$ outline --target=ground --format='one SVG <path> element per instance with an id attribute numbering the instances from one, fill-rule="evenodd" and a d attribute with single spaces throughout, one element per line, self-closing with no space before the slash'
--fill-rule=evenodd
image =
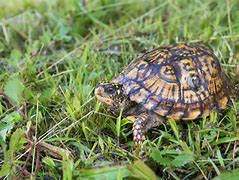
<path id="1" fill-rule="evenodd" d="M 220 1 L 216 0 L 165 0 L 124 0 L 120 1 L 108 0 L 55 0 L 51 1 L 43 0 L 12 0 L 6 1 L 0 0 L 0 146 L 0 177 L 14 178 L 65 179 L 121 179 L 125 178 L 148 179 L 211 179 L 217 176 L 222 179 L 235 178 L 239 173 L 239 133 L 238 122 L 239 99 L 235 99 L 225 112 L 213 112 L 210 117 L 187 123 L 182 123 L 171 120 L 161 126 L 150 131 L 140 153 L 142 160 L 134 160 L 134 146 L 132 140 L 132 125 L 129 120 L 122 117 L 113 117 L 106 112 L 106 107 L 94 98 L 94 86 L 101 80 L 109 80 L 115 76 L 133 59 L 141 53 L 158 46 L 178 42 L 193 42 L 202 43 L 212 48 L 219 59 L 225 71 L 236 87 L 239 81 L 239 2 L 235 0 Z"/>

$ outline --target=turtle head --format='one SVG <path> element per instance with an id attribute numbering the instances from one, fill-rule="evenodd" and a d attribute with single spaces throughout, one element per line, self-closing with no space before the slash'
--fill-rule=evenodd
<path id="1" fill-rule="evenodd" d="M 95 91 L 95 95 L 98 100 L 108 105 L 108 110 L 115 114 L 119 114 L 122 108 L 128 108 L 130 103 L 130 101 L 128 97 L 124 92 L 123 86 L 120 84 L 109 82 L 101 82 L 96 85 Z"/>
<path id="2" fill-rule="evenodd" d="M 101 82 L 96 85 L 95 94 L 96 98 L 100 101 L 106 104 L 111 106 L 117 102 L 121 102 L 119 101 L 122 100 L 123 96 L 123 89 L 122 85 L 114 83 L 108 82 Z"/>

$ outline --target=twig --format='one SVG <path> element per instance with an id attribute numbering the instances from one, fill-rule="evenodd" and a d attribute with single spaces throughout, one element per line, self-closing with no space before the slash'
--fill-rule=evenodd
<path id="1" fill-rule="evenodd" d="M 7 98 L 9 97 L 4 93 L 0 91 L 0 98 L 1 98 L 8 104 L 12 107 L 15 107 L 15 104 L 9 99 L 11 98 Z"/>

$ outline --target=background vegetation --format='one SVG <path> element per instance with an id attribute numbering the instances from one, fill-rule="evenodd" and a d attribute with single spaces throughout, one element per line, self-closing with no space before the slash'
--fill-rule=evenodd
<path id="1" fill-rule="evenodd" d="M 222 179 L 235 178 L 239 173 L 239 140 L 238 117 L 239 103 L 238 99 L 224 112 L 213 113 L 209 118 L 188 123 L 179 123 L 172 120 L 162 126 L 151 131 L 148 135 L 141 152 L 142 161 L 135 161 L 133 156 L 134 146 L 132 140 L 132 124 L 126 119 L 119 117 L 112 117 L 105 111 L 105 107 L 94 99 L 94 87 L 97 82 L 103 79 L 110 79 L 123 69 L 133 58 L 137 57 L 140 53 L 158 46 L 178 42 L 194 42 L 203 43 L 211 47 L 220 60 L 223 67 L 233 83 L 238 84 L 239 44 L 239 0 L 154 0 L 150 1 L 142 0 L 91 0 L 21 0 L 0 1 L 0 146 L 0 178 L 12 178 L 65 179 L 120 179 L 124 178 L 155 179 L 159 178 L 166 179 L 211 179 L 215 177 Z"/>

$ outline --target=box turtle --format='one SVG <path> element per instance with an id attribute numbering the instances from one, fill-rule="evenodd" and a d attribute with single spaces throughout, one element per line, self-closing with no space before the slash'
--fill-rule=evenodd
<path id="1" fill-rule="evenodd" d="M 144 141 L 146 132 L 151 128 L 160 125 L 163 119 L 172 118 L 178 120 L 193 120 L 207 116 L 211 111 L 216 110 L 225 109 L 229 101 L 232 97 L 231 86 L 221 67 L 218 59 L 211 50 L 203 45 L 195 44 L 172 44 L 174 45 L 162 46 L 146 53 L 132 61 L 119 75 L 110 82 L 102 82 L 96 85 L 95 94 L 98 100 L 108 105 L 108 110 L 118 116 L 122 110 L 123 117 L 124 116 L 133 121 L 133 138 L 137 147 Z"/>

